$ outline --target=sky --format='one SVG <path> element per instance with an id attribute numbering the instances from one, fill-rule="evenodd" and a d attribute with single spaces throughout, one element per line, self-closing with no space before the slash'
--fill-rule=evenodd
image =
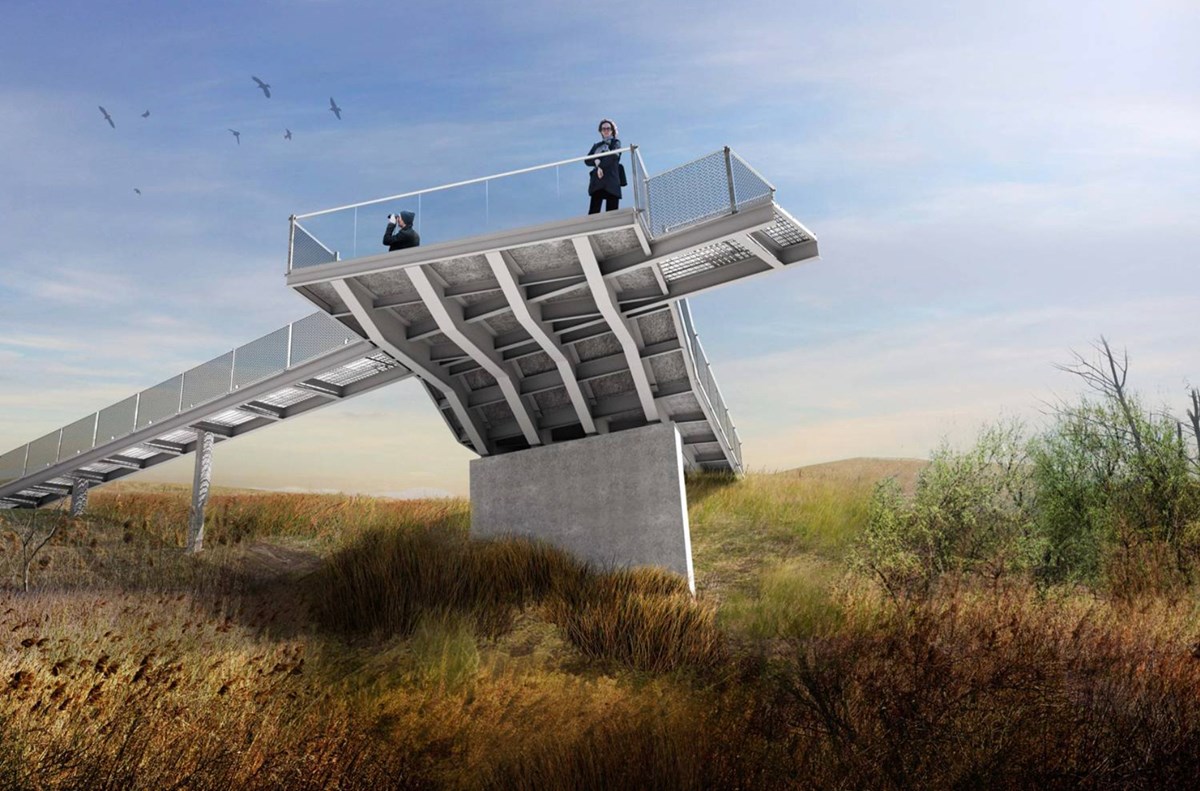
<path id="1" fill-rule="evenodd" d="M 1150 401 L 1183 414 L 1187 386 L 1200 383 L 1196 328 L 1200 298 L 1200 6 L 1192 0 L 937 1 L 549 2 L 374 3 L 336 0 L 180 3 L 4 0 L 0 79 L 0 452 L 13 448 L 313 312 L 313 306 L 285 286 L 288 216 L 586 154 L 600 117 L 616 119 L 624 143 L 638 143 L 651 174 L 729 145 L 776 186 L 776 200 L 819 237 L 821 258 L 785 272 L 732 285 L 692 299 L 693 315 L 753 470 L 776 470 L 858 456 L 923 457 L 942 442 L 964 443 L 997 417 L 1042 421 L 1051 403 L 1079 393 L 1079 382 L 1054 368 L 1103 335 L 1130 355 L 1130 383 Z M 467 494 L 469 452 L 454 442 L 420 385 L 412 379 L 216 447 L 216 485 L 411 496 Z M 191 481 L 190 456 L 140 474 L 143 480 Z M 580 168 L 579 212 L 586 211 L 585 169 Z M 271 84 L 270 100 L 257 89 L 251 74 Z M 332 95 L 344 112 L 340 122 L 327 109 Z"/>

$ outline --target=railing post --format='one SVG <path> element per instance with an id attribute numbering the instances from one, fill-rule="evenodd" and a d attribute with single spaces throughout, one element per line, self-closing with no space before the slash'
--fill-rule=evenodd
<path id="1" fill-rule="evenodd" d="M 28 472 L 28 459 L 30 443 L 25 444 L 25 452 L 22 466 L 22 470 L 21 477 L 24 477 Z"/>
<path id="2" fill-rule="evenodd" d="M 286 357 L 285 370 L 291 368 L 292 364 L 292 359 L 293 329 L 295 323 L 293 322 L 288 324 L 288 335 Z"/>
<path id="3" fill-rule="evenodd" d="M 290 228 L 287 267 L 287 274 L 291 274 L 293 267 L 294 243 L 297 218 L 294 214 L 289 217 Z"/>
<path id="4" fill-rule="evenodd" d="M 724 159 L 730 203 L 731 213 L 738 213 L 734 186 L 731 157 L 731 150 L 729 146 L 724 146 Z"/>

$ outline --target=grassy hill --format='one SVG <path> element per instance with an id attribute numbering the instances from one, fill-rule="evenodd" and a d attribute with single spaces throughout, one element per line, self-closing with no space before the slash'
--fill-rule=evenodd
<path id="1" fill-rule="evenodd" d="M 34 592 L 12 590 L 20 545 L 8 539 L 0 556 L 10 585 L 0 599 L 0 788 L 597 788 L 927 788 L 1186 787 L 1200 768 L 1200 627 L 1190 595 L 1119 601 L 1080 587 L 1037 588 L 1018 578 L 952 582 L 926 600 L 897 601 L 883 594 L 850 563 L 878 481 L 892 476 L 910 492 L 924 461 L 856 459 L 746 477 L 696 476 L 687 485 L 699 596 L 692 598 L 679 579 L 652 570 L 599 574 L 557 551 L 523 542 L 469 541 L 469 505 L 461 500 L 401 501 L 334 495 L 217 492 L 210 503 L 206 550 L 197 558 L 181 552 L 187 489 L 123 485 L 93 492 L 91 514 L 76 522 L 48 512 L 38 518 L 63 522 L 33 571 Z"/>

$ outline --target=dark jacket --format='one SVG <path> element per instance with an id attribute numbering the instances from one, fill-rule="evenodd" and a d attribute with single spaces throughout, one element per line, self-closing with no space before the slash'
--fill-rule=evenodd
<path id="1" fill-rule="evenodd" d="M 400 228 L 395 222 L 389 222 L 382 243 L 392 251 L 419 246 L 420 242 L 420 236 L 412 226 L 416 214 L 406 211 L 401 213 L 402 218 L 406 223 L 406 227 Z"/>
<path id="2" fill-rule="evenodd" d="M 619 199 L 622 195 L 619 176 L 619 164 L 620 154 L 611 155 L 584 160 L 584 164 L 591 168 L 588 194 L 596 194 L 601 191 Z M 619 139 L 615 138 L 610 142 L 601 141 L 593 145 L 588 156 L 598 153 L 622 148 Z M 598 165 L 603 171 L 603 178 L 598 177 L 595 169 Z"/>

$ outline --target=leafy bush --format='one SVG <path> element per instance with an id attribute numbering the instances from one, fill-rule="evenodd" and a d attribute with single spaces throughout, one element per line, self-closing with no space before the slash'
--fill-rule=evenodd
<path id="1" fill-rule="evenodd" d="M 895 481 L 889 478 L 878 485 L 871 503 L 867 529 L 855 555 L 856 563 L 879 581 L 893 596 L 928 595 L 942 574 L 955 572 L 996 578 L 1008 571 L 1029 569 L 1040 545 L 1028 516 L 1028 470 L 1020 425 L 998 424 L 984 430 L 973 447 L 962 453 L 944 445 L 933 454 L 930 465 L 921 472 L 913 497 L 906 498 Z"/>
<path id="2" fill-rule="evenodd" d="M 1168 569 L 1159 562 L 1145 568 L 1147 575 L 1163 580 L 1189 581 L 1197 550 L 1197 531 L 1200 527 L 1200 489 L 1174 420 L 1148 412 L 1134 396 L 1126 394 L 1123 401 L 1082 399 L 1077 405 L 1058 408 L 1054 425 L 1031 443 L 1031 474 L 1037 493 L 1035 516 L 1038 530 L 1045 540 L 1040 570 L 1049 581 L 1108 581 L 1118 592 L 1148 584 L 1138 581 L 1138 558 L 1148 559 L 1157 552 L 1150 547 L 1161 544 L 1173 557 L 1174 572 L 1162 576 Z"/>

